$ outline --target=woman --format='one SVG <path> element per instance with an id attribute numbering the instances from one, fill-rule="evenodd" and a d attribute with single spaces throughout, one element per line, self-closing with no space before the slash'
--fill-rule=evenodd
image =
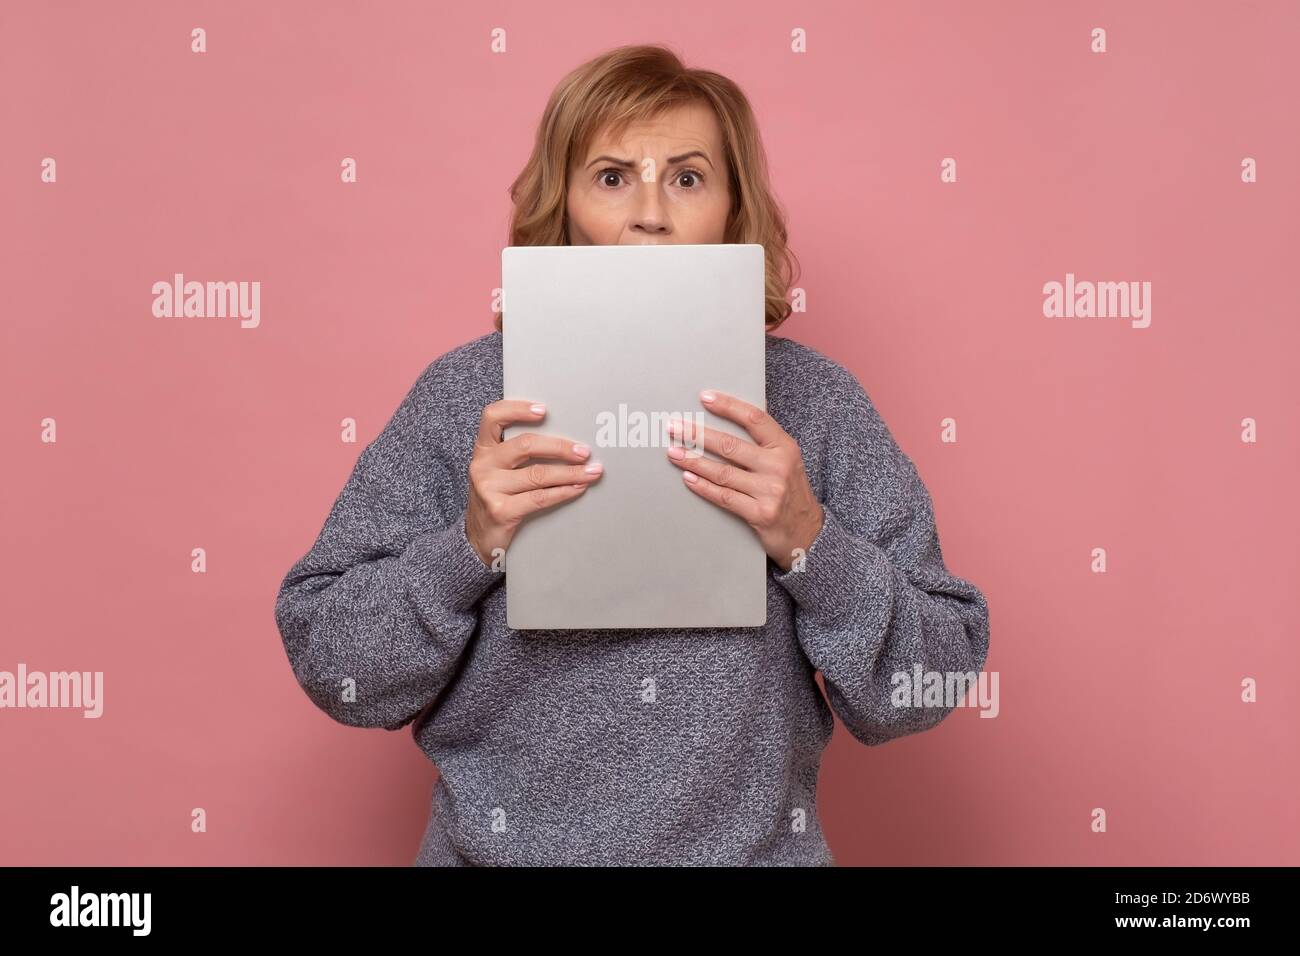
<path id="1" fill-rule="evenodd" d="M 935 726 L 952 706 L 898 706 L 896 674 L 980 671 L 990 642 L 984 595 L 945 569 L 928 491 L 852 374 L 820 352 L 768 334 L 766 410 L 720 392 L 702 407 L 744 426 L 752 441 L 720 442 L 721 432 L 704 430 L 706 457 L 665 457 L 665 479 L 745 518 L 769 554 L 768 621 L 762 628 L 515 631 L 505 625 L 507 574 L 492 565 L 521 523 L 540 508 L 569 507 L 601 474 L 588 451 L 557 435 L 501 438 L 507 423 L 544 420 L 528 401 L 501 401 L 501 330 L 449 350 L 426 368 L 381 434 L 363 451 L 312 549 L 286 573 L 275 614 L 295 676 L 312 701 L 342 724 L 395 730 L 406 725 L 440 772 L 416 865 L 551 864 L 834 864 L 815 811 L 819 764 L 837 713 L 855 738 L 870 746 Z M 789 317 L 790 262 L 782 216 L 768 189 L 763 152 L 749 104 L 734 83 L 715 73 L 687 69 L 666 48 L 630 46 L 597 58 L 565 77 L 548 102 L 531 159 L 512 189 L 511 245 L 757 242 L 767 249 L 767 331 Z"/>

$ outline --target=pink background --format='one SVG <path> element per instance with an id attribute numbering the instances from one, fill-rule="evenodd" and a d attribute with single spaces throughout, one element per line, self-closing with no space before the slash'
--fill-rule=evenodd
<path id="1" fill-rule="evenodd" d="M 720 4 L 6 3 L 0 18 L 4 327 L 2 395 L 6 607 L 0 669 L 105 671 L 105 716 L 62 710 L 0 710 L 0 864 L 410 864 L 426 821 L 434 770 L 409 735 L 334 725 L 295 685 L 271 612 L 280 577 L 310 545 L 358 456 L 432 357 L 485 332 L 507 230 L 508 185 L 525 161 L 547 93 L 569 68 L 616 44 L 659 41 L 735 79 L 753 99 L 810 303 L 780 330 L 854 370 L 931 489 L 948 566 L 988 595 L 1001 711 L 995 720 L 961 708 L 935 731 L 867 749 L 838 727 L 821 774 L 820 815 L 839 864 L 1300 864 L 1297 653 L 1297 200 L 1300 7 L 1293 3 L 745 3 Z M 151 285 L 180 271 L 189 279 L 262 282 L 262 326 L 243 330 L 236 319 L 153 318 Z M 1152 282 L 1152 327 L 1135 330 L 1126 319 L 1045 319 L 1042 286 L 1069 273 L 1090 280 Z M 1089 52 L 1092 27 L 1107 28 L 1109 53 Z M 359 183 L 340 183 L 340 160 L 357 158 Z M 38 441 L 44 417 L 58 419 L 58 444 Z M 190 53 L 192 27 L 207 28 L 208 53 Z M 1259 421 L 1258 444 L 1239 441 L 1243 417 Z M 489 52 L 491 28 L 507 29 L 507 54 Z M 1107 548 L 1109 573 L 1090 572 L 1092 548 Z M 357 444 L 339 441 L 342 418 L 359 421 Z M 1108 833 L 1090 832 L 1091 808 L 1107 809 Z M 1240 702 L 1242 678 L 1258 680 L 1258 703 Z M 958 444 L 939 442 L 945 417 L 958 420 Z M 940 183 L 939 163 L 956 158 L 958 183 Z M 808 31 L 808 53 L 789 51 L 793 27 Z M 207 549 L 208 573 L 190 572 L 193 547 Z M 56 185 L 39 181 L 45 156 L 58 160 Z M 208 832 L 190 832 L 191 808 L 207 810 Z M 1259 182 L 1241 183 L 1240 162 L 1258 160 Z"/>

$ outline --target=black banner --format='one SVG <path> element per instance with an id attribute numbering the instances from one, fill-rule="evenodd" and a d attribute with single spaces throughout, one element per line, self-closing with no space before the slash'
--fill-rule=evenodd
<path id="1" fill-rule="evenodd" d="M 701 929 L 770 931 L 773 919 L 794 928 L 828 923 L 859 934 L 865 947 L 884 933 L 947 949 L 954 941 L 1107 935 L 1149 941 L 1215 940 L 1229 946 L 1259 930 L 1285 931 L 1291 924 L 1285 914 L 1296 890 L 1297 868 L 979 868 L 638 869 L 544 868 L 519 870 L 383 868 L 13 868 L 1 870 L 0 911 L 8 940 L 75 934 L 81 943 L 135 938 L 210 943 L 283 937 L 294 942 L 373 942 L 378 932 L 429 932 L 432 940 L 470 925 L 509 930 L 520 916 L 535 916 L 543 923 L 578 921 L 583 933 L 610 920 L 630 932 L 661 936 L 666 921 L 700 921 Z"/>

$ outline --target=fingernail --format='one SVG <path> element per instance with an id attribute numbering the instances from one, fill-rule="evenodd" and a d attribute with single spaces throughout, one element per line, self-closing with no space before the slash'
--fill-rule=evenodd
<path id="1" fill-rule="evenodd" d="M 603 465 L 600 463 L 592 463 L 584 468 L 584 471 L 589 474 L 600 474 L 603 470 Z"/>
<path id="2" fill-rule="evenodd" d="M 685 456 L 685 450 L 680 446 L 670 446 L 668 449 L 668 453 L 669 457 L 675 460 L 682 460 Z"/>
<path id="3" fill-rule="evenodd" d="M 690 483 L 696 483 L 698 480 L 697 476 L 693 473 L 689 471 L 685 471 L 683 474 L 684 480 Z"/>
<path id="4" fill-rule="evenodd" d="M 589 453 L 590 449 L 586 444 L 580 443 L 576 443 L 572 446 L 575 453 L 580 456 L 585 456 Z"/>
<path id="5" fill-rule="evenodd" d="M 545 405 L 540 403 L 535 403 L 530 406 L 530 410 L 535 414 L 541 415 L 545 413 Z"/>
<path id="6" fill-rule="evenodd" d="M 705 390 L 700 393 L 701 400 L 706 403 L 709 403 L 715 400 L 716 394 L 711 390 Z"/>

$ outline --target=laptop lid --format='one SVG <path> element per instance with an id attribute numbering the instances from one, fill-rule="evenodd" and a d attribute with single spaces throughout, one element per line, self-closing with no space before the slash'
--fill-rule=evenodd
<path id="1" fill-rule="evenodd" d="M 764 248 L 758 244 L 647 245 L 506 247 L 502 254 L 503 397 L 545 402 L 548 411 L 541 423 L 511 425 L 503 432 L 506 440 L 528 430 L 586 442 L 606 471 L 579 497 L 525 517 L 505 554 L 508 626 L 515 629 L 753 627 L 766 624 L 767 557 L 754 531 L 738 516 L 693 493 L 682 478 L 683 469 L 667 460 L 665 422 L 673 415 L 752 441 L 743 427 L 706 410 L 697 393 L 711 387 L 766 408 Z M 687 453 L 719 457 L 696 447 Z"/>

